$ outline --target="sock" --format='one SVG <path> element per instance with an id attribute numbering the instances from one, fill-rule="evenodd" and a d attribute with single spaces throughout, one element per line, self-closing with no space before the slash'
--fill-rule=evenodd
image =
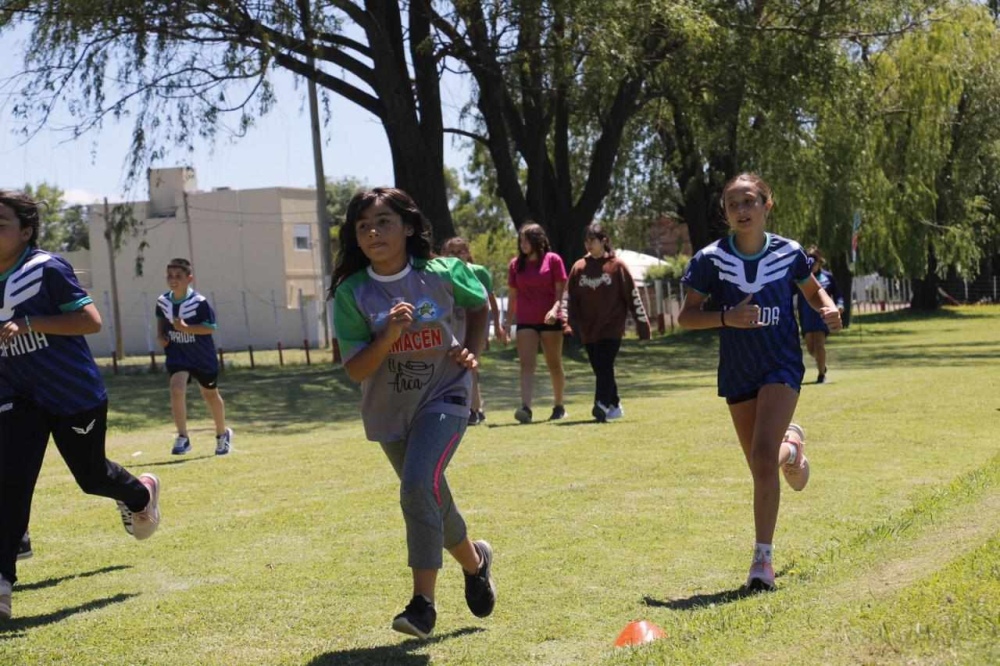
<path id="1" fill-rule="evenodd" d="M 772 563 L 773 552 L 773 548 L 771 544 L 755 543 L 754 556 L 754 562 L 759 561 L 768 563 Z"/>

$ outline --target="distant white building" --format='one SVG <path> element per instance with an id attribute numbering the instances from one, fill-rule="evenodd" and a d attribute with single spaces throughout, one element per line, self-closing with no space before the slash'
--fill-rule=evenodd
<path id="1" fill-rule="evenodd" d="M 156 328 L 153 303 L 157 295 L 166 291 L 165 270 L 169 259 L 181 256 L 192 261 L 195 278 L 194 287 L 208 297 L 220 320 L 215 344 L 227 349 L 274 348 L 280 340 L 285 346 L 300 346 L 306 337 L 315 346 L 323 335 L 319 304 L 324 292 L 320 251 L 329 245 L 320 240 L 314 189 L 277 187 L 243 190 L 218 188 L 210 192 L 198 192 L 194 169 L 187 167 L 149 170 L 149 201 L 108 205 L 130 207 L 135 218 L 141 222 L 138 235 L 127 237 L 114 257 L 124 348 L 127 354 L 144 354 L 151 350 L 161 351 L 155 342 Z M 96 355 L 109 355 L 114 345 L 110 256 L 104 233 L 106 226 L 104 205 L 89 205 L 90 249 L 66 254 L 103 315 L 104 331 L 87 338 Z M 136 261 L 142 255 L 142 276 L 136 276 Z"/>

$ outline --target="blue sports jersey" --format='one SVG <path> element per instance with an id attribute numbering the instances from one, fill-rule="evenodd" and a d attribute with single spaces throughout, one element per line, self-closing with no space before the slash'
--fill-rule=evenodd
<path id="1" fill-rule="evenodd" d="M 820 331 L 829 334 L 829 329 L 823 320 L 821 315 L 812 308 L 804 298 L 800 296 L 797 303 L 801 328 L 803 333 Z M 814 274 L 821 287 L 825 290 L 838 308 L 843 308 L 843 299 L 837 288 L 832 274 L 828 271 L 822 270 Z M 814 260 L 809 260 L 811 270 Z"/>
<path id="2" fill-rule="evenodd" d="M 207 299 L 195 290 L 189 288 L 184 298 L 176 301 L 169 290 L 157 298 L 155 313 L 157 318 L 165 321 L 164 331 L 169 343 L 165 349 L 167 368 L 195 370 L 207 374 L 216 374 L 218 370 L 218 362 L 213 336 L 201 334 L 197 335 L 177 330 L 173 325 L 174 319 L 182 319 L 187 325 L 200 325 L 217 328 L 215 313 Z"/>
<path id="3" fill-rule="evenodd" d="M 793 312 L 793 298 L 798 285 L 810 279 L 810 271 L 806 254 L 797 242 L 767 232 L 763 250 L 750 257 L 737 251 L 730 236 L 706 246 L 693 257 L 681 282 L 690 288 L 710 298 L 712 307 L 725 310 L 735 306 L 752 294 L 751 303 L 760 306 L 760 328 L 750 329 L 722 328 L 720 338 L 720 359 L 718 371 L 718 392 L 721 397 L 736 397 L 751 393 L 767 383 L 784 383 L 798 390 L 801 385 L 804 369 L 798 338 L 798 329 Z"/>
<path id="4" fill-rule="evenodd" d="M 14 397 L 29 399 L 48 412 L 59 415 L 71 415 L 92 409 L 107 400 L 107 393 L 101 376 L 85 338 L 81 335 L 58 335 L 30 332 L 0 345 L 0 397 L 8 400 Z M 0 311 L 0 323 L 17 318 L 55 315 L 79 310 L 93 302 L 76 278 L 73 269 L 62 257 L 34 248 L 28 248 L 15 265 L 0 276 L 0 289 L 3 301 Z"/>

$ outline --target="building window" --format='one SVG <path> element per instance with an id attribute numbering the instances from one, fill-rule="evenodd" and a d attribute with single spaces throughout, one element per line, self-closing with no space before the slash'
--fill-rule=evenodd
<path id="1" fill-rule="evenodd" d="M 297 251 L 309 251 L 311 246 L 311 225 L 307 224 L 296 224 L 294 227 L 294 249 Z"/>

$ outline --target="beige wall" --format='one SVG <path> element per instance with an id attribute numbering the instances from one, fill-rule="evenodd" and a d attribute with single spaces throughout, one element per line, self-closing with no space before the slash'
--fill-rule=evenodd
<path id="1" fill-rule="evenodd" d="M 155 347 L 154 299 L 165 290 L 165 266 L 172 257 L 184 257 L 193 261 L 196 288 L 207 296 L 216 310 L 219 322 L 216 344 L 229 349 L 242 349 L 251 343 L 256 348 L 273 348 L 279 340 L 286 344 L 302 344 L 303 330 L 296 289 L 302 288 L 305 297 L 314 297 L 319 290 L 319 258 L 316 244 L 307 252 L 293 250 L 294 224 L 312 224 L 311 235 L 316 238 L 315 194 L 312 190 L 281 188 L 234 191 L 190 192 L 187 203 L 190 225 L 185 221 L 183 195 L 179 193 L 176 216 L 144 218 L 142 234 L 128 238 L 115 259 L 124 343 L 127 354 L 148 353 L 151 343 Z M 90 291 L 105 320 L 105 330 L 89 339 L 92 347 L 99 356 L 111 352 L 111 327 L 113 319 L 105 292 L 110 295 L 110 264 L 105 240 L 103 206 L 91 207 Z M 314 305 L 307 317 L 307 335 L 315 345 L 320 334 L 318 315 Z M 135 263 L 141 241 L 145 243 L 142 277 L 135 274 Z M 142 219 L 148 207 L 142 203 L 133 205 L 136 217 Z"/>

